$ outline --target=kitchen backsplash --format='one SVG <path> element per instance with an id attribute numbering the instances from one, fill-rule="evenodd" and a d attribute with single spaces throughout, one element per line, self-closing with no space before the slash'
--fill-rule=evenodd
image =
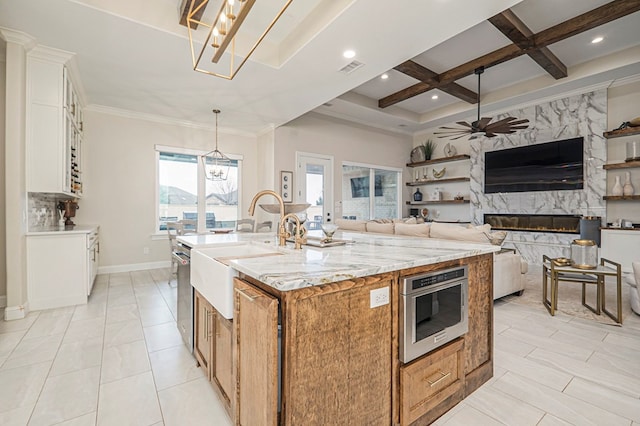
<path id="1" fill-rule="evenodd" d="M 31 231 L 37 228 L 52 226 L 57 225 L 59 218 L 56 206 L 58 202 L 69 198 L 57 194 L 43 193 L 28 193 L 28 229 Z"/>

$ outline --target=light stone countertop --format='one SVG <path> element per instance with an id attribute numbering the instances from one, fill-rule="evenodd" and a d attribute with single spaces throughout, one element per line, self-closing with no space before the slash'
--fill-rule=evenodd
<path id="1" fill-rule="evenodd" d="M 266 233 L 240 233 L 182 236 L 177 240 L 195 249 L 247 243 L 252 244 L 266 244 L 284 255 L 255 257 L 230 260 L 229 264 L 232 268 L 281 291 L 287 291 L 310 286 L 319 285 L 360 277 L 395 271 L 500 251 L 500 246 L 417 237 L 410 237 L 381 234 L 345 232 L 338 231 L 333 238 L 337 240 L 348 240 L 347 245 L 321 248 L 305 245 L 302 250 L 293 250 L 293 243 L 288 242 L 286 248 L 278 247 L 275 235 Z M 309 236 L 321 236 L 321 231 L 310 231 Z"/>
<path id="2" fill-rule="evenodd" d="M 85 234 L 91 233 L 99 228 L 99 225 L 76 225 L 71 229 L 59 229 L 57 225 L 56 226 L 44 227 L 38 227 L 30 230 L 25 234 L 28 236 L 60 235 L 72 234 L 76 234 L 80 233 Z"/>

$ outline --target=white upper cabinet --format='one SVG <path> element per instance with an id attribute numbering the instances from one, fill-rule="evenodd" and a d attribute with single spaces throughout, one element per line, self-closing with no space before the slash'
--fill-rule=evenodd
<path id="1" fill-rule="evenodd" d="M 59 193 L 74 197 L 82 197 L 82 111 L 79 99 L 66 66 L 72 55 L 58 50 L 37 47 L 27 54 L 27 107 L 26 122 L 27 192 Z"/>

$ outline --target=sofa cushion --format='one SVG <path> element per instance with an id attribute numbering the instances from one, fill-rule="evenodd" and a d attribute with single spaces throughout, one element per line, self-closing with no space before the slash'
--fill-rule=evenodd
<path id="1" fill-rule="evenodd" d="M 394 234 L 394 222 L 386 223 L 381 223 L 375 219 L 374 221 L 370 221 L 366 222 L 366 231 L 369 232 L 377 233 Z"/>
<path id="2" fill-rule="evenodd" d="M 397 224 L 398 223 L 410 224 L 414 224 L 418 223 L 416 217 L 411 217 L 407 218 L 397 218 L 393 219 L 393 222 Z"/>
<path id="3" fill-rule="evenodd" d="M 415 224 L 405 223 L 395 223 L 395 235 L 415 236 L 424 237 L 429 237 L 430 233 L 430 224 L 426 223 Z"/>
<path id="4" fill-rule="evenodd" d="M 431 224 L 430 235 L 431 238 L 435 238 L 482 243 L 490 243 L 489 238 L 483 229 L 467 228 L 457 225 L 455 225 L 435 222 Z"/>
<path id="5" fill-rule="evenodd" d="M 335 219 L 335 223 L 339 228 L 344 231 L 349 231 L 366 232 L 366 220 L 338 219 Z"/>

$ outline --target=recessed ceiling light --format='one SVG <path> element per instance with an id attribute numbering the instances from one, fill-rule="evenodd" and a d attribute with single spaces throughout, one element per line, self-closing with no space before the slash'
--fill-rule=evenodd
<path id="1" fill-rule="evenodd" d="M 356 54 L 354 50 L 346 50 L 343 52 L 343 56 L 346 58 L 350 59 L 354 57 L 355 57 Z"/>
<path id="2" fill-rule="evenodd" d="M 430 98 L 433 100 L 437 100 L 438 99 L 438 95 L 434 95 Z"/>
<path id="3" fill-rule="evenodd" d="M 385 73 L 381 75 L 381 79 L 385 80 L 389 78 L 388 74 Z"/>
<path id="4" fill-rule="evenodd" d="M 603 41 L 604 38 L 600 36 L 596 37 L 590 42 L 593 44 L 599 43 Z"/>
<path id="5" fill-rule="evenodd" d="M 355 51 L 351 50 L 347 50 L 343 52 L 343 56 L 346 58 L 350 59 L 354 57 L 355 57 Z"/>

